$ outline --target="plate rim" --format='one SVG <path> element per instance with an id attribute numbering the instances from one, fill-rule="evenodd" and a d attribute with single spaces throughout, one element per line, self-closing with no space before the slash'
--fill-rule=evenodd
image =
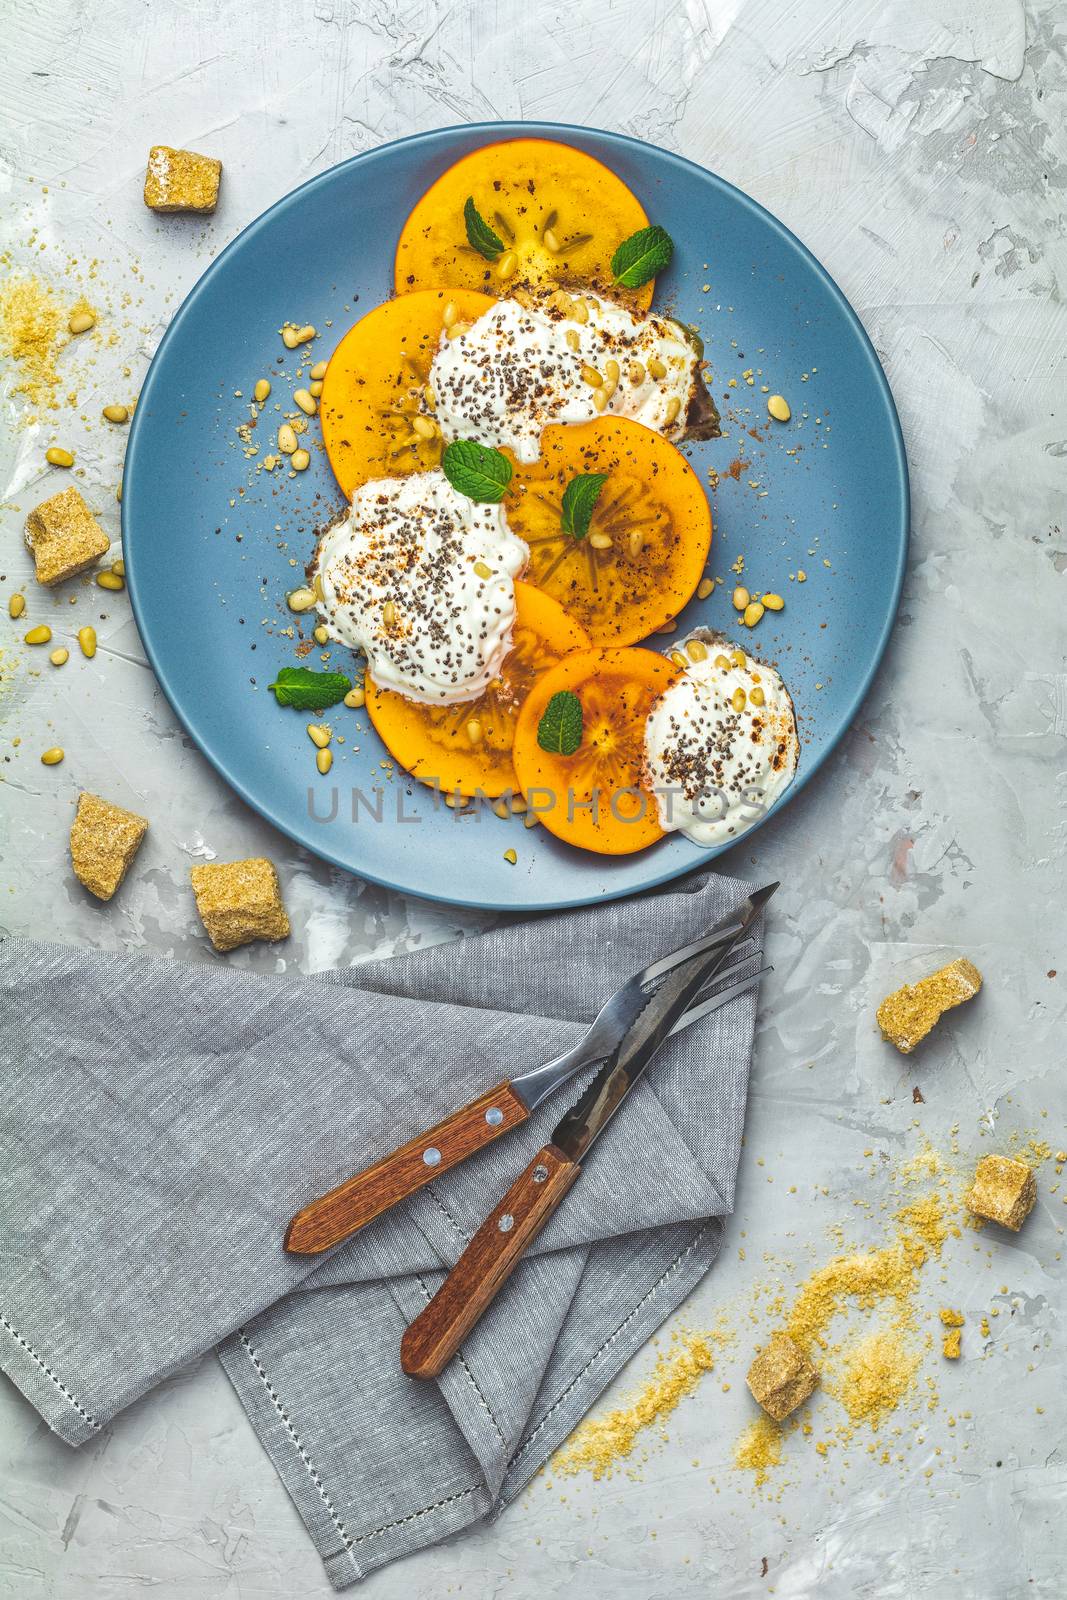
<path id="1" fill-rule="evenodd" d="M 396 148 L 453 137 L 493 133 L 501 140 L 526 137 L 565 140 L 568 134 L 600 138 L 632 147 L 635 152 L 648 151 L 714 185 L 760 219 L 801 255 L 827 288 L 836 307 L 857 337 L 884 404 L 899 489 L 899 520 L 896 527 L 896 560 L 889 605 L 869 661 L 844 711 L 841 724 L 813 767 L 800 767 L 783 800 L 800 792 L 834 753 L 851 728 L 883 662 L 899 610 L 910 545 L 911 519 L 910 478 L 903 431 L 892 390 L 869 333 L 835 278 L 796 233 L 752 196 L 699 162 L 627 133 L 572 123 L 490 121 L 444 125 L 391 139 L 346 158 L 286 192 L 242 228 L 207 266 L 176 309 L 161 338 L 144 377 L 125 452 L 124 479 L 136 470 L 138 444 L 147 425 L 149 407 L 143 404 L 159 374 L 164 353 L 198 299 L 230 255 L 306 192 L 335 181 L 337 175 Z M 268 801 L 253 797 L 221 756 L 210 750 L 181 708 L 178 695 L 158 659 L 143 617 L 129 499 L 124 496 L 120 516 L 128 591 L 136 627 L 153 673 L 178 722 L 210 765 L 246 805 L 302 849 L 354 877 L 431 905 L 447 905 L 472 910 L 520 912 L 526 914 L 568 909 L 642 893 L 708 868 L 718 856 L 751 838 L 780 808 L 778 804 L 737 838 L 707 850 L 700 861 L 684 861 L 647 879 L 644 883 L 529 904 L 421 892 L 380 873 L 356 867 L 324 845 L 312 844 L 272 810 Z"/>

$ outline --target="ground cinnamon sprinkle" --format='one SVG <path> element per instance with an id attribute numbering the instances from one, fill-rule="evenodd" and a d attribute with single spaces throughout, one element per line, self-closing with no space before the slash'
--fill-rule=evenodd
<path id="1" fill-rule="evenodd" d="M 672 1335 L 669 1348 L 658 1354 L 651 1378 L 626 1406 L 612 1410 L 602 1417 L 591 1417 L 582 1422 L 552 1461 L 554 1469 L 565 1476 L 588 1470 L 596 1481 L 611 1476 L 615 1468 L 630 1456 L 640 1433 L 667 1417 L 684 1397 L 692 1393 L 704 1374 L 715 1365 L 711 1334 L 677 1329 Z"/>

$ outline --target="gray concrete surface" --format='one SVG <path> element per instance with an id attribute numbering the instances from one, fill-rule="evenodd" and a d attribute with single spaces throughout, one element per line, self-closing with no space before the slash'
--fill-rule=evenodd
<path id="1" fill-rule="evenodd" d="M 1065 273 L 1067 12 L 1048 0 L 884 0 L 621 0 L 615 4 L 456 0 L 141 3 L 11 0 L 0 69 L 0 158 L 11 263 L 85 283 L 123 337 L 78 373 L 80 408 L 63 419 L 92 490 L 109 491 L 119 477 L 122 438 L 94 424 L 101 401 L 134 390 L 173 306 L 237 228 L 311 173 L 396 135 L 466 119 L 530 116 L 619 128 L 701 160 L 775 211 L 820 257 L 860 311 L 890 378 L 904 422 L 913 474 L 914 544 L 900 620 L 884 669 L 849 739 L 797 801 L 722 866 L 782 878 L 756 1055 L 748 1143 L 731 1246 L 685 1313 L 697 1325 L 731 1308 L 741 1334 L 633 1477 L 536 1484 L 501 1521 L 369 1579 L 373 1600 L 585 1595 L 623 1600 L 695 1595 L 1017 1599 L 1062 1595 L 1067 1474 L 1063 1408 L 1063 1194 L 1045 1162 L 1038 1210 L 1021 1235 L 953 1238 L 922 1295 L 966 1307 L 965 1360 L 935 1371 L 941 1405 L 823 1460 L 797 1436 L 763 1492 L 729 1466 L 734 1440 L 750 1413 L 742 1375 L 759 1328 L 742 1311 L 761 1276 L 792 1280 L 832 1250 L 831 1229 L 878 1239 L 888 1170 L 924 1137 L 968 1160 L 1014 1134 L 1063 1148 L 1064 870 L 1067 840 Z M 232 958 L 246 967 L 317 969 L 476 929 L 479 917 L 434 910 L 351 880 L 295 850 L 229 795 L 174 722 L 148 668 L 126 603 L 77 590 L 74 624 L 106 610 L 96 662 L 58 673 L 3 640 L 1 924 L 10 931 L 200 959 L 204 950 L 186 884 L 189 862 L 261 851 L 274 857 L 307 935 L 281 952 L 257 946 Z M 57 1444 L 8 1384 L 0 1385 L 0 1593 L 22 1600 L 114 1600 L 140 1593 L 211 1600 L 286 1600 L 329 1593 L 317 1557 L 213 1358 L 172 1379 L 77 1454 Z M 67 872 L 64 836 L 77 783 L 147 811 L 154 825 L 135 878 L 108 909 L 89 903 Z M 984 995 L 909 1063 L 879 1043 L 871 1009 L 886 987 L 962 950 L 986 972 Z M 146 147 L 161 140 L 216 152 L 226 162 L 226 207 L 178 248 L 139 199 Z M 0 438 L 5 579 L 24 580 L 21 521 L 50 483 L 39 470 L 43 436 L 17 427 Z M 38 752 L 58 740 L 79 756 L 45 778 Z M 624 1394 L 650 1369 L 647 1351 L 617 1385 Z M 835 1401 L 822 1398 L 816 1427 L 833 1426 Z M 977 1321 L 996 1305 L 988 1339 Z"/>

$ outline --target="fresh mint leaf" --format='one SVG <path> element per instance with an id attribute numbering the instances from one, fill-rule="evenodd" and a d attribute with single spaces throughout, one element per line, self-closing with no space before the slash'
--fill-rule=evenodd
<path id="1" fill-rule="evenodd" d="M 610 260 L 614 283 L 625 288 L 636 289 L 641 287 L 665 269 L 672 258 L 674 247 L 673 240 L 664 228 L 658 225 L 651 225 L 634 233 L 621 243 Z"/>
<path id="2" fill-rule="evenodd" d="M 453 488 L 459 493 L 474 501 L 482 503 L 498 503 L 503 497 L 512 478 L 513 466 L 501 452 L 469 439 L 462 439 L 451 442 L 442 453 L 441 467 Z"/>
<path id="3" fill-rule="evenodd" d="M 473 197 L 469 195 L 464 206 L 464 219 L 468 243 L 479 254 L 489 261 L 496 260 L 504 250 L 503 242 L 477 210 Z"/>
<path id="4" fill-rule="evenodd" d="M 339 672 L 321 672 L 301 667 L 285 667 L 279 670 L 277 680 L 268 686 L 274 693 L 279 706 L 291 707 L 301 710 L 321 710 L 340 702 L 352 687 L 351 680 Z"/>
<path id="5" fill-rule="evenodd" d="M 562 496 L 561 511 L 561 528 L 577 539 L 584 538 L 588 532 L 592 515 L 608 477 L 607 473 L 591 473 L 576 475 L 567 485 Z"/>
<path id="6" fill-rule="evenodd" d="M 537 740 L 540 747 L 547 752 L 569 757 L 577 751 L 581 743 L 583 730 L 583 716 L 581 703 L 577 695 L 569 690 L 561 690 L 552 695 L 538 724 Z"/>

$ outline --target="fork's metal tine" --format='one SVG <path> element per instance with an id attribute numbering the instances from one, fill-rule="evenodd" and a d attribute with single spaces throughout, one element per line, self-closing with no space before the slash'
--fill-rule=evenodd
<path id="1" fill-rule="evenodd" d="M 727 928 L 717 930 L 696 940 L 649 965 L 637 976 L 637 980 L 643 987 L 649 983 L 657 980 L 684 962 L 697 955 L 728 942 L 736 935 L 738 925 L 732 924 Z M 755 942 L 751 935 L 735 947 L 739 950 Z"/>
<path id="2" fill-rule="evenodd" d="M 672 1036 L 677 1034 L 695 1022 L 746 992 L 757 986 L 761 978 L 774 969 L 768 964 L 746 978 L 741 979 L 714 993 L 707 999 L 699 1000 L 680 1018 L 672 1031 Z"/>
<path id="3" fill-rule="evenodd" d="M 728 954 L 710 982 L 714 984 L 722 982 L 731 972 L 755 959 L 761 958 L 762 953 L 754 936 L 736 944 Z"/>

